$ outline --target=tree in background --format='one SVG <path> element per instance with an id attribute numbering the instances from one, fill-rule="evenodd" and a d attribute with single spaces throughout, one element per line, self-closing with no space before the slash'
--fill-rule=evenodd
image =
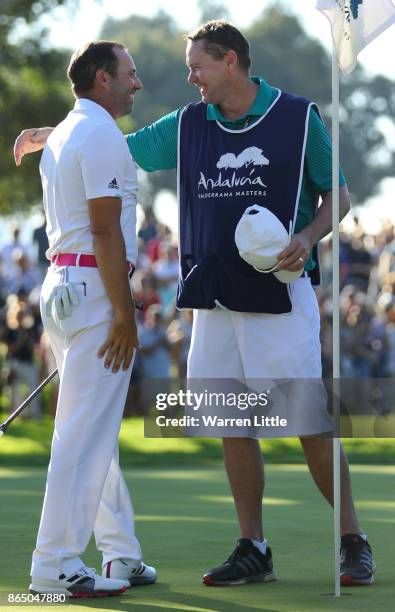
<path id="1" fill-rule="evenodd" d="M 342 78 L 340 109 L 341 129 L 340 151 L 342 164 L 353 199 L 353 203 L 360 205 L 379 191 L 380 180 L 394 175 L 395 151 L 390 149 L 390 144 L 386 139 L 386 131 L 390 125 L 395 129 L 395 83 L 382 76 L 372 78 L 368 77 L 362 68 L 358 66 L 352 77 Z M 330 58 L 320 43 L 308 36 L 296 18 L 282 9 L 270 8 L 251 27 L 246 33 L 251 42 L 254 61 L 253 72 L 260 73 L 272 84 L 296 94 L 302 95 L 317 102 L 323 114 L 326 125 L 331 127 L 331 73 Z"/>
<path id="2" fill-rule="evenodd" d="M 27 208 L 41 199 L 41 186 L 37 170 L 37 157 L 26 160 L 21 168 L 16 171 L 12 155 L 12 147 L 16 136 L 22 128 L 34 125 L 49 125 L 58 123 L 73 103 L 65 76 L 65 72 L 70 53 L 46 48 L 46 32 L 40 24 L 40 17 L 46 12 L 66 2 L 70 4 L 75 0 L 41 0 L 37 3 L 33 0 L 1 0 L 0 7 L 0 194 L 0 213 L 5 214 Z"/>
<path id="3" fill-rule="evenodd" d="M 395 126 L 395 83 L 384 77 L 369 78 L 360 66 L 355 71 L 352 78 L 343 79 L 340 114 L 342 122 L 341 137 L 341 160 L 348 182 L 354 204 L 360 205 L 378 192 L 381 180 L 394 174 L 395 152 L 390 149 L 385 135 L 389 125 Z M 126 44 L 135 58 L 144 86 L 134 106 L 133 129 L 138 129 L 189 102 L 198 100 L 197 91 L 186 83 L 187 71 L 185 64 L 185 42 L 181 32 L 172 18 L 162 12 L 152 19 L 134 16 L 122 21 L 109 20 L 105 24 L 102 33 L 103 37 L 117 39 Z M 262 74 L 269 83 L 287 91 L 307 97 L 317 102 L 322 112 L 326 124 L 330 129 L 331 119 L 331 69 L 329 56 L 319 41 L 309 37 L 296 17 L 282 7 L 278 8 L 273 5 L 254 21 L 250 27 L 242 29 L 251 43 L 253 62 L 252 74 Z M 176 183 L 173 172 L 150 173 L 147 180 L 151 187 L 151 193 L 163 188 L 175 190 Z M 221 3 L 202 0 L 200 4 L 203 20 L 227 15 Z"/>
<path id="4" fill-rule="evenodd" d="M 117 40 L 126 45 L 135 60 L 139 75 L 145 88 L 136 97 L 132 117 L 125 120 L 120 124 L 125 133 L 141 128 L 162 116 L 190 102 L 199 100 L 197 92 L 186 83 L 187 70 L 185 62 L 185 44 L 183 35 L 173 18 L 161 11 L 154 17 L 132 16 L 124 20 L 107 20 L 99 37 L 106 39 Z M 176 190 L 176 178 L 175 171 L 153 172 L 142 179 L 145 188 L 140 194 L 139 199 L 143 205 L 151 201 L 158 189 Z"/>
<path id="5" fill-rule="evenodd" d="M 197 4 L 200 11 L 200 22 L 205 23 L 211 20 L 223 18 L 228 19 L 230 18 L 229 10 L 227 8 L 220 0 L 198 0 Z"/>
<path id="6" fill-rule="evenodd" d="M 2 213 L 28 207 L 42 196 L 37 169 L 37 155 L 26 159 L 19 170 L 14 167 L 11 151 L 16 134 L 25 127 L 37 125 L 55 125 L 73 104 L 65 74 L 71 51 L 47 50 L 45 33 L 40 26 L 40 17 L 44 12 L 61 4 L 78 4 L 78 0 L 0 0 L 0 120 L 2 128 L 0 135 L 0 209 Z M 185 47 L 184 34 L 172 17 L 162 11 L 152 18 L 133 16 L 123 20 L 106 20 L 100 38 L 119 40 L 126 45 L 134 57 L 144 85 L 136 100 L 132 117 L 119 123 L 124 132 L 134 131 L 189 102 L 199 100 L 198 91 L 186 83 Z M 369 78 L 361 68 L 357 68 L 351 78 L 344 79 L 341 91 L 341 160 L 355 204 L 361 204 L 378 192 L 381 180 L 394 175 L 395 154 L 385 136 L 395 127 L 395 83 L 384 77 Z M 253 61 L 253 74 L 261 74 L 272 84 L 290 92 L 306 96 L 319 104 L 326 123 L 330 128 L 330 58 L 320 43 L 308 36 L 296 17 L 277 2 L 259 16 L 244 32 L 251 42 Z M 141 203 L 151 201 L 157 191 L 163 188 L 176 190 L 175 172 L 150 173 L 142 179 Z M 218 0 L 200 0 L 201 21 L 228 15 L 226 7 Z M 29 37 L 16 35 L 28 24 Z"/>

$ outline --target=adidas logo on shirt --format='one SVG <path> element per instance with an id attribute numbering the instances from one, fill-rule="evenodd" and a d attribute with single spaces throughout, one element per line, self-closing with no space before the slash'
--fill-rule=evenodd
<path id="1" fill-rule="evenodd" d="M 119 187 L 116 178 L 113 178 L 108 185 L 108 188 L 115 189 L 119 189 Z"/>

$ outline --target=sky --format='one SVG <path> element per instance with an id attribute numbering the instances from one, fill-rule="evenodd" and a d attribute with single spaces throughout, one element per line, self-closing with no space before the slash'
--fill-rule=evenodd
<path id="1" fill-rule="evenodd" d="M 161 9 L 173 16 L 183 29 L 188 30 L 199 24 L 199 12 L 197 0 L 188 0 L 184 3 L 180 0 L 147 0 L 137 2 L 132 0 L 80 0 L 80 9 L 74 14 L 68 15 L 66 9 L 60 8 L 56 13 L 57 18 L 48 17 L 47 22 L 51 29 L 51 42 L 55 45 L 64 46 L 74 49 L 97 36 L 103 23 L 108 16 L 121 19 L 133 14 L 143 15 L 150 17 L 154 15 Z M 395 80 L 394 43 L 395 26 L 392 26 L 360 53 L 360 63 L 372 74 L 381 73 Z M 316 8 L 316 0 L 282 0 L 282 4 L 299 17 L 311 36 L 316 36 L 329 50 L 331 46 L 330 32 L 327 20 Z M 274 0 L 223 0 L 229 11 L 231 21 L 238 27 L 242 28 L 248 26 Z"/>
<path id="2" fill-rule="evenodd" d="M 89 40 L 97 38 L 102 24 L 109 17 L 122 19 L 132 14 L 144 15 L 150 17 L 154 15 L 161 9 L 175 18 L 181 28 L 187 31 L 199 24 L 200 13 L 197 0 L 146 0 L 137 2 L 132 0 L 80 0 L 79 11 L 69 14 L 65 8 L 59 8 L 50 16 L 45 17 L 44 22 L 51 31 L 49 44 L 74 50 Z M 394 43 L 395 29 L 394 24 L 359 54 L 359 62 L 370 75 L 383 74 L 395 81 Z M 282 4 L 298 17 L 310 35 L 318 38 L 327 49 L 331 50 L 331 35 L 328 21 L 316 8 L 316 0 L 282 0 Z M 383 184 L 382 193 L 367 203 L 360 212 L 361 220 L 367 229 L 373 233 L 380 230 L 380 218 L 390 218 L 395 224 L 395 210 L 393 194 L 395 190 L 395 178 L 386 180 Z M 238 27 L 242 29 L 250 24 L 273 0 L 223 0 L 228 9 L 230 20 Z M 163 193 L 156 206 L 158 216 L 169 222 L 169 211 L 173 210 L 171 225 L 177 228 L 177 207 L 173 196 Z"/>

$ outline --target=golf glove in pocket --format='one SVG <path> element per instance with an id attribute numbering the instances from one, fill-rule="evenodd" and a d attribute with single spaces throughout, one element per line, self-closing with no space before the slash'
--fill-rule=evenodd
<path id="1" fill-rule="evenodd" d="M 65 283 L 54 288 L 46 305 L 46 313 L 48 317 L 53 316 L 53 317 L 57 316 L 61 320 L 71 316 L 73 307 L 79 306 L 80 300 L 75 288 L 72 283 Z"/>

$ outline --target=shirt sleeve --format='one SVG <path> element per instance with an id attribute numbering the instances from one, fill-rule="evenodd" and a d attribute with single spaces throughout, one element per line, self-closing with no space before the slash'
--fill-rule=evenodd
<path id="1" fill-rule="evenodd" d="M 180 112 L 181 108 L 164 116 L 152 124 L 143 128 L 136 132 L 127 136 L 127 143 L 131 154 L 136 163 L 143 169 L 149 172 L 161 170 L 173 169 L 177 167 L 177 148 L 178 126 Z"/>
<path id="2" fill-rule="evenodd" d="M 127 151 L 122 134 L 118 133 L 117 129 L 110 125 L 104 125 L 102 126 L 96 126 L 87 136 L 79 149 L 81 170 L 85 191 L 86 200 L 90 199 L 104 197 L 117 197 L 122 198 L 124 193 L 125 175 L 125 149 Z"/>
<path id="3" fill-rule="evenodd" d="M 332 145 L 330 137 L 322 120 L 316 111 L 314 106 L 310 114 L 306 146 L 305 165 L 306 179 L 313 190 L 318 193 L 324 193 L 332 190 Z M 339 167 L 339 186 L 345 185 L 346 181 L 343 173 L 341 167 Z"/>

